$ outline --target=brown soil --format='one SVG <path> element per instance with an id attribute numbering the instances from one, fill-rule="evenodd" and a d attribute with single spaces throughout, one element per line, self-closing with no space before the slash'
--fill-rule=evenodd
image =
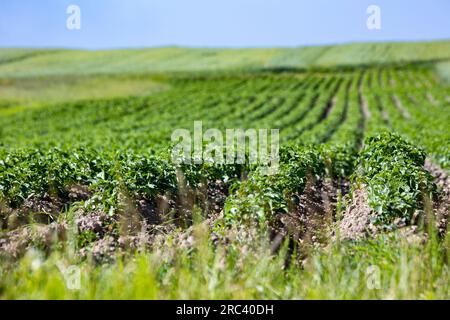
<path id="1" fill-rule="evenodd" d="M 362 81 L 363 79 L 362 75 L 361 78 L 359 80 L 358 86 L 359 102 L 360 106 L 364 119 L 368 120 L 371 116 L 369 108 L 367 101 L 364 96 L 362 87 L 363 85 Z"/>
<path id="2" fill-rule="evenodd" d="M 117 250 L 117 243 L 116 239 L 112 236 L 105 236 L 105 237 L 93 243 L 91 249 L 85 248 L 80 248 L 79 255 L 83 258 L 93 257 L 92 258 L 96 263 L 101 263 L 114 260 L 117 253 L 116 248 Z"/>
<path id="3" fill-rule="evenodd" d="M 382 109 L 381 111 L 382 115 L 382 117 L 384 121 L 388 126 L 390 122 L 388 112 L 387 114 L 386 110 Z"/>
<path id="4" fill-rule="evenodd" d="M 38 198 L 34 196 L 30 196 L 19 208 L 15 209 L 7 206 L 3 206 L 0 211 L 5 218 L 2 227 L 3 230 L 12 230 L 31 223 L 39 223 L 48 224 L 55 220 L 65 204 L 59 198 L 46 195 L 43 198 Z"/>
<path id="5" fill-rule="evenodd" d="M 31 246 L 36 247 L 37 246 L 43 249 L 50 249 L 55 244 L 61 241 L 66 241 L 66 237 L 67 225 L 64 223 L 58 223 L 54 222 L 48 225 L 37 224 L 32 227 L 22 227 L 2 235 L 0 239 L 0 256 L 15 259 L 21 257 Z"/>
<path id="6" fill-rule="evenodd" d="M 30 232 L 28 228 L 21 228 L 16 230 L 15 230 L 8 233 L 1 238 L 0 239 L 0 257 L 13 258 L 18 258 L 22 256 L 27 248 L 30 242 Z"/>
<path id="7" fill-rule="evenodd" d="M 223 206 L 228 193 L 228 186 L 219 180 L 210 183 L 205 187 L 199 186 L 198 190 L 185 189 L 179 196 L 159 195 L 152 200 L 144 199 L 136 201 L 128 197 L 124 201 L 133 202 L 125 205 L 127 214 L 120 213 L 114 217 L 110 217 L 101 212 L 87 215 L 80 214 L 76 220 L 79 231 L 91 231 L 97 234 L 100 238 L 91 244 L 89 248 L 82 248 L 79 253 L 83 257 L 91 256 L 98 263 L 113 259 L 122 252 L 137 251 L 150 248 L 157 249 L 159 244 L 166 242 L 169 238 L 174 247 L 193 247 L 193 236 L 192 216 L 195 205 L 209 213 L 203 222 L 212 227 L 217 219 L 221 218 Z M 111 227 L 115 223 L 121 224 L 120 235 L 113 235 Z M 219 240 L 216 234 L 212 234 L 210 239 L 214 242 Z M 135 203 L 138 210 L 133 210 Z"/>
<path id="8" fill-rule="evenodd" d="M 22 226 L 32 223 L 49 224 L 54 221 L 61 212 L 72 203 L 83 200 L 87 200 L 91 195 L 88 186 L 78 185 L 74 185 L 69 188 L 67 198 L 62 198 L 48 194 L 40 197 L 33 195 L 27 198 L 19 208 L 15 209 L 3 204 L 0 205 L 0 214 L 5 217 L 0 226 L 2 230 L 13 230 Z"/>
<path id="9" fill-rule="evenodd" d="M 365 98 L 361 93 L 360 95 L 360 104 L 361 110 L 363 114 L 363 116 L 366 120 L 370 118 L 371 116 L 370 109 L 369 111 L 369 106 L 366 99 Z"/>
<path id="10" fill-rule="evenodd" d="M 92 194 L 88 186 L 84 185 L 73 185 L 69 188 L 69 192 L 68 197 L 70 202 L 75 202 L 84 200 L 88 200 L 91 196 Z"/>
<path id="11" fill-rule="evenodd" d="M 173 200 L 169 197 L 164 195 L 158 195 L 154 199 L 150 200 L 144 199 L 138 200 L 138 211 L 145 219 L 148 224 L 153 225 L 161 224 L 166 216 L 175 208 L 175 204 Z"/>
<path id="12" fill-rule="evenodd" d="M 348 183 L 345 181 L 340 182 L 336 181 L 326 181 L 321 179 L 317 180 L 310 176 L 305 187 L 303 194 L 294 197 L 295 200 L 290 205 L 289 213 L 280 215 L 278 221 L 276 221 L 272 237 L 274 249 L 278 249 L 284 239 L 288 237 L 295 243 L 302 243 L 303 246 L 324 244 L 328 242 L 332 225 L 335 217 L 337 200 L 339 194 L 346 194 L 348 191 Z"/>
<path id="13" fill-rule="evenodd" d="M 393 95 L 392 98 L 394 102 L 395 105 L 399 111 L 402 115 L 404 119 L 410 119 L 410 115 L 409 113 L 404 107 L 402 103 L 399 98 L 395 95 Z"/>
<path id="14" fill-rule="evenodd" d="M 449 173 L 441 168 L 437 165 L 433 163 L 430 159 L 426 159 L 425 164 L 425 169 L 436 179 L 435 181 L 438 186 L 441 190 L 439 197 L 433 204 L 433 212 L 435 213 L 436 223 L 440 234 L 444 235 L 447 229 L 448 221 L 450 213 L 450 177 Z"/>
<path id="15" fill-rule="evenodd" d="M 373 236 L 377 234 L 377 229 L 372 222 L 375 216 L 375 214 L 368 204 L 368 199 L 367 192 L 362 188 L 353 191 L 353 195 L 352 202 L 346 209 L 342 219 L 339 224 L 339 237 L 343 240 L 358 240 L 369 236 Z"/>
<path id="16" fill-rule="evenodd" d="M 183 190 L 176 198 L 176 208 L 178 219 L 181 219 L 181 226 L 186 226 L 185 222 L 188 221 L 188 227 L 191 223 L 193 218 L 193 211 L 195 207 L 198 207 L 202 212 L 207 214 L 202 218 L 206 219 L 211 215 L 217 215 L 222 211 L 225 201 L 228 195 L 228 185 L 219 180 L 216 181 L 207 182 L 199 184 L 196 190 L 186 189 L 183 193 Z"/>
<path id="17" fill-rule="evenodd" d="M 88 214 L 86 214 L 80 210 L 75 213 L 75 223 L 77 227 L 79 233 L 92 232 L 100 236 L 104 235 L 111 230 L 107 229 L 115 222 L 115 218 L 108 215 L 102 212 L 95 212 Z"/>

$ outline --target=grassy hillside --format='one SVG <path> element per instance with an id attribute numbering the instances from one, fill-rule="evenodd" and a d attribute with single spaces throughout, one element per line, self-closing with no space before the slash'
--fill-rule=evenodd
<path id="1" fill-rule="evenodd" d="M 295 68 L 330 67 L 348 65 L 359 65 L 379 63 L 394 63 L 431 60 L 450 59 L 450 41 L 425 43 L 392 43 L 352 44 L 335 46 L 267 49 L 218 49 L 166 48 L 102 51 L 46 50 L 6 49 L 0 49 L 0 77 L 27 77 L 34 76 L 67 75 L 149 73 L 157 73 L 171 71 L 199 71 L 256 69 L 273 68 Z"/>
<path id="2" fill-rule="evenodd" d="M 87 99 L 113 98 L 123 96 L 142 96 L 166 89 L 168 85 L 146 77 L 138 76 L 123 76 L 118 75 L 114 76 L 59 76 L 49 77 L 0 79 L 0 100 L 15 105 L 39 105 L 52 103 L 73 101 Z"/>

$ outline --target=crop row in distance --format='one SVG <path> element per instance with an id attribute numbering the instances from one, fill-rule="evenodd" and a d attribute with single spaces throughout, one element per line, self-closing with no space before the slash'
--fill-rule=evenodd
<path id="1" fill-rule="evenodd" d="M 206 128 L 280 128 L 281 138 L 285 143 L 307 144 L 324 143 L 339 144 L 343 142 L 360 145 L 364 135 L 371 135 L 384 128 L 396 130 L 424 148 L 444 168 L 448 168 L 448 115 L 447 111 L 449 90 L 437 80 L 432 71 L 424 67 L 359 69 L 337 73 L 318 72 L 304 73 L 237 73 L 224 76 L 184 76 L 169 78 L 170 89 L 145 97 L 134 97 L 90 100 L 53 104 L 7 115 L 1 118 L 1 143 L 5 149 L 32 146 L 36 147 L 89 145 L 100 148 L 108 146 L 112 149 L 166 149 L 173 130 L 179 128 L 192 129 L 194 120 L 202 120 Z M 8 111 L 9 107 L 3 107 L 0 112 Z M 436 112 L 440 113 L 441 117 L 435 117 Z"/>

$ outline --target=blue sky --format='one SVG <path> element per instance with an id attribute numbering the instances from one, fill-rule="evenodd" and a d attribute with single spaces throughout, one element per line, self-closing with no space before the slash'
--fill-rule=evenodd
<path id="1" fill-rule="evenodd" d="M 191 0 L 0 0 L 0 47 L 58 47 L 95 49 L 107 48 L 147 47 L 172 45 L 202 47 L 256 47 L 293 46 L 340 43 L 360 41 L 396 41 L 450 39 L 450 0 L 338 0 Z M 369 31 L 366 26 L 367 15 L 366 10 L 371 3 L 381 7 L 382 29 Z M 66 25 L 66 8 L 72 4 L 78 5 L 81 9 L 81 30 L 67 30 Z"/>

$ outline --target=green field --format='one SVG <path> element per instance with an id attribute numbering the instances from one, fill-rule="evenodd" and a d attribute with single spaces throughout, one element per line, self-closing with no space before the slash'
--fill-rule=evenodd
<path id="1" fill-rule="evenodd" d="M 0 298 L 99 299 L 111 298 L 188 299 L 392 299 L 450 299 L 450 233 L 447 226 L 450 205 L 450 41 L 419 43 L 371 43 L 299 48 L 228 49 L 164 48 L 129 50 L 91 51 L 22 49 L 0 49 Z M 194 121 L 202 121 L 204 129 L 280 129 L 280 166 L 275 175 L 265 176 L 258 165 L 243 164 L 221 165 L 212 163 L 175 165 L 171 160 L 171 135 L 177 128 L 193 131 Z M 77 266 L 81 274 L 81 287 L 76 290 L 69 289 L 60 267 Z"/>

